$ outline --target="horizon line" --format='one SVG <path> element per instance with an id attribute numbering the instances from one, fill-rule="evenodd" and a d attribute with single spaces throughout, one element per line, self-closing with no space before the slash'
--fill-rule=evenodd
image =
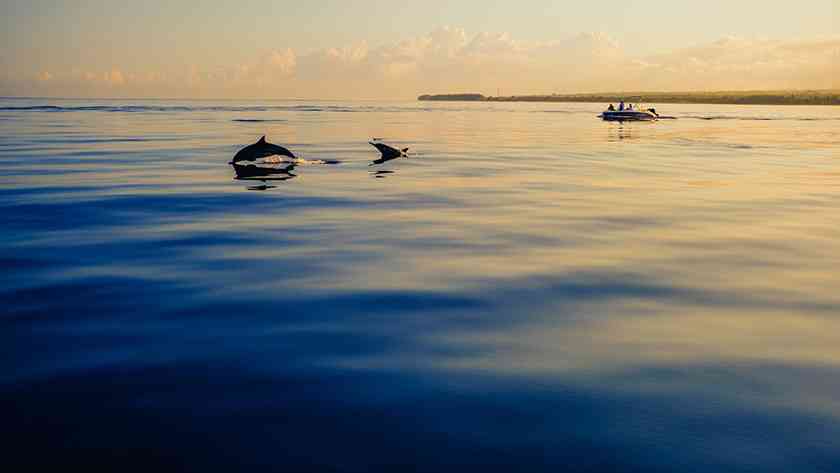
<path id="1" fill-rule="evenodd" d="M 840 93 L 840 88 L 801 88 L 777 89 L 736 89 L 655 91 L 651 90 L 643 91 L 636 90 L 620 91 L 586 92 L 574 92 L 524 93 L 509 95 L 485 95 L 475 91 L 434 93 L 422 93 L 418 96 L 455 95 L 476 94 L 492 98 L 548 96 L 569 96 L 610 95 L 675 94 L 744 93 L 800 92 Z M 48 99 L 69 100 L 183 100 L 188 101 L 211 100 L 233 101 L 238 100 L 319 101 L 417 101 L 418 95 L 402 98 L 318 98 L 296 97 L 291 98 L 265 97 L 189 97 L 175 96 L 141 97 L 93 96 L 80 97 L 58 96 L 49 95 L 45 96 L 34 96 L 0 95 L 0 99 L 25 100 L 44 100 Z"/>

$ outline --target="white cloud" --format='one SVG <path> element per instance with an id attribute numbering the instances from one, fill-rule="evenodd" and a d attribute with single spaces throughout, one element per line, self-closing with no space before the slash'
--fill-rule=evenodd
<path id="1" fill-rule="evenodd" d="M 104 81 L 110 85 L 114 86 L 118 86 L 126 84 L 126 78 L 124 74 L 120 71 L 115 69 L 104 75 Z"/>
<path id="2" fill-rule="evenodd" d="M 363 42 L 305 52 L 284 48 L 270 50 L 249 61 L 218 68 L 207 68 L 197 64 L 178 70 L 129 72 L 117 67 L 107 71 L 85 71 L 82 66 L 71 72 L 41 71 L 27 87 L 59 94 L 114 94 L 170 96 L 351 97 L 411 97 L 420 93 L 474 91 L 493 94 L 500 87 L 505 94 L 637 90 L 685 90 L 787 88 L 837 88 L 840 69 L 840 38 L 801 40 L 776 40 L 729 37 L 710 43 L 642 57 L 630 57 L 614 39 L 603 33 L 585 33 L 549 41 L 521 41 L 503 33 L 484 32 L 470 35 L 461 28 L 443 27 L 424 35 L 374 47 Z"/>
<path id="3" fill-rule="evenodd" d="M 707 44 L 652 56 L 644 60 L 652 66 L 652 73 L 660 74 L 655 81 L 660 87 L 689 89 L 798 88 L 832 88 L 838 86 L 835 73 L 840 55 L 840 39 L 796 40 L 791 41 L 746 39 L 734 37 L 729 37 Z"/>

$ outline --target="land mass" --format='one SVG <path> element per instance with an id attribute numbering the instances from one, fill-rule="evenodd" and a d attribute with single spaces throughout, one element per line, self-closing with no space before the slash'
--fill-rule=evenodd
<path id="1" fill-rule="evenodd" d="M 486 96 L 476 93 L 429 95 L 420 95 L 417 100 L 426 101 L 469 101 L 492 102 L 572 102 L 595 103 L 617 103 L 622 100 L 628 103 L 671 103 L 716 104 L 765 105 L 840 105 L 840 90 L 789 90 L 785 91 L 730 91 L 708 92 L 642 92 L 563 94 L 507 96 Z"/>

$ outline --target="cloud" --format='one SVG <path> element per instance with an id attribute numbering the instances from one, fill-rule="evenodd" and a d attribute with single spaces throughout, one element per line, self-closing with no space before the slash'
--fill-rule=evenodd
<path id="1" fill-rule="evenodd" d="M 644 59 L 647 71 L 656 74 L 654 81 L 659 87 L 691 89 L 794 88 L 834 88 L 838 86 L 836 71 L 840 52 L 840 39 L 795 40 L 791 41 L 746 39 L 734 37 L 727 37 L 712 43 L 651 56 Z"/>
<path id="2" fill-rule="evenodd" d="M 80 80 L 95 86 L 105 86 L 112 87 L 125 85 L 129 80 L 136 81 L 140 78 L 128 75 L 117 69 L 111 69 L 113 70 L 100 72 L 88 71 L 80 72 L 77 70 L 72 72 L 69 77 L 60 77 L 66 81 L 71 81 Z"/>
<path id="3" fill-rule="evenodd" d="M 274 81 L 290 77 L 296 73 L 297 65 L 297 56 L 294 50 L 289 48 L 272 51 L 261 57 L 255 63 L 248 65 L 241 65 L 237 66 L 233 74 L 226 75 L 229 81 L 237 81 L 259 85 L 264 84 L 268 84 Z"/>
<path id="4" fill-rule="evenodd" d="M 119 86 L 125 84 L 126 80 L 125 75 L 121 71 L 117 70 L 113 70 L 108 73 L 106 73 L 104 77 L 104 81 L 110 85 L 115 86 Z"/>
<path id="5" fill-rule="evenodd" d="M 290 48 L 271 49 L 248 60 L 222 67 L 208 68 L 196 63 L 179 69 L 129 71 L 117 66 L 105 71 L 87 71 L 81 66 L 68 73 L 45 68 L 32 79 L 6 79 L 5 88 L 18 88 L 58 95 L 194 96 L 313 97 L 343 98 L 412 97 L 421 93 L 472 91 L 493 94 L 500 88 L 504 94 L 638 90 L 687 90 L 797 88 L 840 88 L 840 38 L 779 40 L 727 37 L 710 43 L 639 57 L 630 56 L 616 40 L 603 33 L 584 33 L 546 41 L 522 41 L 503 33 L 484 32 L 469 34 L 462 28 L 442 27 L 423 35 L 372 47 L 365 41 L 310 51 L 297 51 Z"/>

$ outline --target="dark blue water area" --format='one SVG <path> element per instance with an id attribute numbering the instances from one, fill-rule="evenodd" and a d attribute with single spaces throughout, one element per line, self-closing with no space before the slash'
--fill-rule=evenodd
<path id="1" fill-rule="evenodd" d="M 2 251 L 3 360 L 0 381 L 7 462 L 28 468 L 81 468 L 98 471 L 224 471 L 250 469 L 274 471 L 783 471 L 832 471 L 840 466 L 831 441 L 840 431 L 817 416 L 723 404 L 705 393 L 639 395 L 588 388 L 549 377 L 440 372 L 426 369 L 368 371 L 329 366 L 329 360 L 352 360 L 408 352 L 452 358 L 469 357 L 482 348 L 425 346 L 412 335 L 530 323 L 525 316 L 514 321 L 502 314 L 531 312 L 528 306 L 630 298 L 696 300 L 701 303 L 754 306 L 761 301 L 727 300 L 725 295 L 680 289 L 620 274 L 574 275 L 547 280 L 512 281 L 478 290 L 296 290 L 243 294 L 227 286 L 247 283 L 248 274 L 280 284 L 308 274 L 317 276 L 334 264 L 288 257 L 281 264 L 263 265 L 254 260 L 228 263 L 196 260 L 188 255 L 198 250 L 220 251 L 260 244 L 260 236 L 219 232 L 137 241 L 112 239 L 90 243 L 36 245 L 32 251 Z M 84 201 L 2 205 L 4 240 L 15 240 L 60 230 L 113 229 L 119 220 L 143 226 L 171 218 L 201 218 L 246 206 L 253 213 L 272 206 L 258 195 L 244 193 L 239 196 L 132 196 Z M 742 372 L 769 371 L 775 376 L 795 378 L 800 369 L 778 366 L 703 366 L 687 369 L 676 363 L 622 375 L 634 379 L 694 383 L 699 373 L 726 386 L 741 383 Z M 87 267 L 167 267 L 167 261 L 180 261 L 198 275 L 167 278 L 165 274 L 117 276 L 106 271 L 60 277 L 50 276 Z M 291 208 L 358 208 L 359 202 L 310 198 L 283 202 Z M 298 234 L 271 235 L 271 245 L 293 245 Z M 814 375 L 837 379 L 837 371 L 814 368 Z"/>
<path id="2" fill-rule="evenodd" d="M 600 122 L 567 129 L 548 114 L 509 111 L 429 110 L 409 104 L 190 105 L 194 120 L 177 104 L 152 104 L 139 111 L 118 103 L 61 103 L 64 114 L 38 104 L 10 104 L 0 146 L 0 401 L 2 463 L 11 471 L 411 471 L 766 472 L 840 471 L 839 368 L 835 350 L 836 298 L 836 166 L 823 138 L 796 153 L 797 168 L 789 171 L 790 142 L 761 142 L 780 130 L 759 128 L 747 139 L 694 125 L 603 129 Z M 254 140 L 253 127 L 306 156 L 288 181 L 237 181 L 228 161 L 238 147 Z M 366 136 L 400 137 L 393 142 L 414 148 L 418 155 L 377 166 Z M 327 106 L 359 112 L 334 119 L 330 110 L 306 119 Z M 261 109 L 272 113 L 266 121 L 238 122 Z M 610 138 L 618 132 L 638 140 L 633 148 Z M 720 114 L 726 110 L 690 110 L 684 114 Z"/>

